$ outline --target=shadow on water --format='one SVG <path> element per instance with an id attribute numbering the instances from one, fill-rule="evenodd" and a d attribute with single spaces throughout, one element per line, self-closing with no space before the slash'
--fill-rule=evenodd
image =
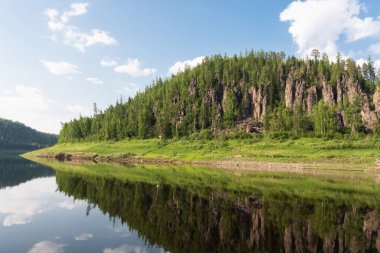
<path id="1" fill-rule="evenodd" d="M 55 175 L 55 172 L 52 168 L 30 161 L 18 156 L 17 153 L 9 152 L 10 153 L 5 155 L 4 152 L 0 158 L 0 189 L 2 188 L 15 186 L 33 179 L 43 177 L 50 177 Z"/>
<path id="2" fill-rule="evenodd" d="M 348 200 L 315 198 L 290 195 L 283 191 L 267 191 L 260 194 L 239 191 L 214 189 L 201 184 L 194 184 L 189 173 L 187 180 L 192 184 L 178 184 L 163 181 L 157 183 L 136 179 L 138 169 L 128 167 L 118 173 L 126 173 L 129 179 L 113 177 L 106 173 L 84 173 L 83 167 L 79 169 L 80 173 L 75 173 L 75 166 L 70 165 L 74 170 L 57 169 L 56 179 L 59 191 L 78 199 L 88 201 L 87 215 L 96 206 L 112 219 L 125 223 L 150 245 L 162 245 L 167 251 L 174 252 L 377 252 L 380 248 L 380 213 L 377 206 Z M 100 165 L 91 165 L 92 169 Z"/>

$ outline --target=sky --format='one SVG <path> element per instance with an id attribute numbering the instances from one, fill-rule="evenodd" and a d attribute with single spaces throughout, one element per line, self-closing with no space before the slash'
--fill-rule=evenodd
<path id="1" fill-rule="evenodd" d="M 315 48 L 327 54 L 333 61 L 338 51 L 346 58 L 351 57 L 361 64 L 371 55 L 376 66 L 380 67 L 380 0 L 306 0 L 302 1 L 278 0 L 255 1 L 243 0 L 189 0 L 117 0 L 61 1 L 43 0 L 26 1 L 20 0 L 2 0 L 0 10 L 0 117 L 18 121 L 43 132 L 58 133 L 62 123 L 79 116 L 91 115 L 94 101 L 100 109 L 104 109 L 121 97 L 132 97 L 158 77 L 166 78 L 181 71 L 185 65 L 194 66 L 200 63 L 204 57 L 220 53 L 230 55 L 243 53 L 247 50 L 283 51 L 288 55 L 304 57 Z"/>

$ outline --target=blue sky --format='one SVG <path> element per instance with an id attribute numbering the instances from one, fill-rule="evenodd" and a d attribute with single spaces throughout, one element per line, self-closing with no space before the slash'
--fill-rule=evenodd
<path id="1" fill-rule="evenodd" d="M 196 65 L 205 56 L 218 53 L 230 55 L 243 52 L 247 49 L 283 51 L 288 55 L 294 54 L 303 58 L 313 47 L 327 53 L 333 60 L 338 50 L 345 57 L 352 57 L 361 63 L 370 53 L 375 61 L 380 58 L 380 2 L 376 0 L 365 0 L 249 1 L 220 1 L 215 0 L 175 1 L 130 0 L 100 1 L 28 1 L 14 0 L 1 2 L 0 15 L 0 117 L 16 120 L 43 131 L 58 133 L 61 123 L 74 117 L 91 114 L 93 101 L 104 109 L 122 95 L 126 97 L 134 95 L 137 90 L 141 90 L 158 76 L 166 77 L 182 68 L 186 60 L 188 65 Z M 375 63 L 380 67 L 380 60 Z"/>

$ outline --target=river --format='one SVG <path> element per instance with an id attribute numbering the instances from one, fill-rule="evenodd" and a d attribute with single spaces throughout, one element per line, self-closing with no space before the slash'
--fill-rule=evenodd
<path id="1" fill-rule="evenodd" d="M 289 174 L 263 173 L 255 175 L 192 167 L 180 168 L 174 167 L 162 168 L 113 164 L 66 164 L 53 162 L 42 165 L 17 157 L 0 159 L 0 252 L 49 252 L 97 252 L 110 253 L 139 252 L 343 252 L 377 252 L 380 248 L 380 233 L 379 190 L 376 184 L 368 183 L 367 177 L 357 176 L 358 182 L 345 178 L 335 181 L 328 177 L 317 178 L 323 181 L 317 187 L 309 175 L 295 175 L 293 180 Z"/>

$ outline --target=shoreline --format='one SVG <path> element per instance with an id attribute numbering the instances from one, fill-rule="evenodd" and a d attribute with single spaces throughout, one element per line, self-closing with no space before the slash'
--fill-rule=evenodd
<path id="1" fill-rule="evenodd" d="M 168 165 L 187 165 L 222 168 L 220 169 L 250 170 L 285 171 L 300 172 L 317 170 L 346 171 L 380 170 L 380 138 L 372 139 L 348 140 L 326 140 L 315 138 L 302 138 L 295 140 L 278 140 L 266 139 L 258 141 L 248 139 L 216 140 L 189 140 L 183 139 L 163 141 L 158 139 L 149 139 L 139 140 L 135 139 L 116 141 L 105 141 L 70 143 L 60 143 L 48 148 L 37 150 L 21 155 L 27 159 L 40 158 L 64 160 L 123 163 L 130 163 L 139 164 L 144 163 Z"/>
<path id="2" fill-rule="evenodd" d="M 84 162 L 107 163 L 136 164 L 179 165 L 188 165 L 200 167 L 209 167 L 221 169 L 240 171 L 273 171 L 282 172 L 305 173 L 313 172 L 313 170 L 334 171 L 364 172 L 367 170 L 376 169 L 380 169 L 380 161 L 377 161 L 373 164 L 360 164 L 362 165 L 343 163 L 326 163 L 314 162 L 310 163 L 298 162 L 278 162 L 256 161 L 251 161 L 243 160 L 243 157 L 237 157 L 233 160 L 187 161 L 174 160 L 159 158 L 150 158 L 135 156 L 122 157 L 114 156 L 100 156 L 97 154 L 89 152 L 61 152 L 57 153 L 40 154 L 33 156 L 26 154 L 21 156 L 27 159 L 34 159 L 32 158 L 52 160 L 63 162 Z"/>

